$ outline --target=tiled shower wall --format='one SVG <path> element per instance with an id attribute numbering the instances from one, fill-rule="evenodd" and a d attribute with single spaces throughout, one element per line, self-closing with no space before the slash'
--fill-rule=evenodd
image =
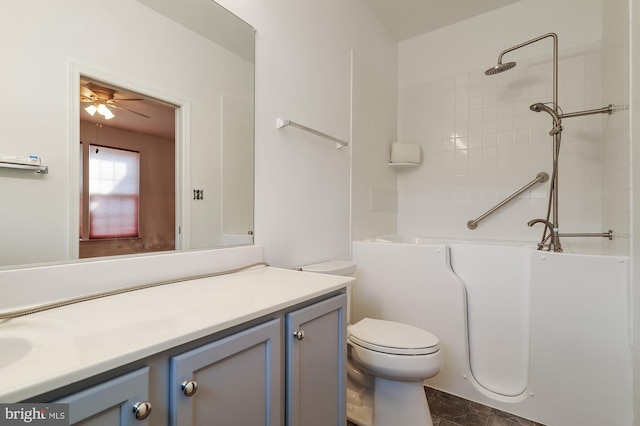
<path id="1" fill-rule="evenodd" d="M 399 234 L 430 235 L 536 241 L 542 233 L 542 226 L 527 227 L 528 220 L 546 217 L 549 182 L 537 185 L 480 223 L 475 231 L 465 225 L 535 178 L 536 174 L 542 171 L 552 174 L 552 137 L 547 135 L 553 124 L 549 114 L 529 111 L 532 103 L 552 101 L 552 62 L 550 54 L 519 61 L 516 67 L 502 74 L 485 77 L 483 69 L 468 70 L 440 80 L 430 81 L 399 89 L 398 142 L 421 144 L 424 163 L 418 168 L 398 172 L 399 209 L 398 230 Z M 560 232 L 603 232 L 611 228 L 616 221 L 607 213 L 607 223 L 603 223 L 603 146 L 602 129 L 611 118 L 605 114 L 564 119 L 559 163 L 559 216 Z M 559 51 L 558 103 L 563 112 L 570 112 L 600 108 L 604 106 L 601 91 L 601 43 L 596 42 L 581 46 Z M 580 245 L 610 248 L 614 244 L 604 239 L 579 240 Z"/>

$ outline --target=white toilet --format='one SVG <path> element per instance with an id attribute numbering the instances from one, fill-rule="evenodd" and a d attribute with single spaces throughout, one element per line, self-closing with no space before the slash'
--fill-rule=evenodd
<path id="1" fill-rule="evenodd" d="M 397 425 L 428 426 L 433 425 L 423 386 L 423 380 L 433 377 L 439 372 L 442 362 L 438 338 L 425 330 L 405 324 L 377 319 L 365 318 L 355 324 L 347 326 L 348 359 L 347 416 L 349 421 L 360 426 L 393 426 Z M 337 275 L 353 275 L 356 266 L 353 262 L 343 261 L 330 261 L 301 267 L 303 271 Z M 348 303 L 347 321 L 350 321 L 351 289 L 347 289 Z"/>

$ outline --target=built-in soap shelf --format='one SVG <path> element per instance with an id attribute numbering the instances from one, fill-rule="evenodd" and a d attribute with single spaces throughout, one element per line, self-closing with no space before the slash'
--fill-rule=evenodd
<path id="1" fill-rule="evenodd" d="M 389 162 L 388 164 L 390 167 L 399 169 L 406 168 L 412 168 L 417 167 L 421 164 L 417 163 L 401 162 Z"/>
<path id="2" fill-rule="evenodd" d="M 390 167 L 398 169 L 419 167 L 422 161 L 421 152 L 421 148 L 419 144 L 394 142 L 391 144 L 390 155 L 390 160 L 388 164 Z"/>
<path id="3" fill-rule="evenodd" d="M 0 168 L 7 168 L 24 170 L 33 171 L 38 174 L 48 174 L 48 166 L 38 165 L 30 165 L 11 163 L 0 162 Z"/>

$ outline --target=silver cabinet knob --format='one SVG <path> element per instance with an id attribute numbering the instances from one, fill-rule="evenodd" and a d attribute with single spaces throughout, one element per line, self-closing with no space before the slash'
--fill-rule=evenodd
<path id="1" fill-rule="evenodd" d="M 196 381 L 190 380 L 188 381 L 184 381 L 181 385 L 181 389 L 183 392 L 185 396 L 190 397 L 196 393 L 198 386 Z"/>
<path id="2" fill-rule="evenodd" d="M 133 405 L 133 411 L 137 420 L 143 420 L 148 417 L 151 412 L 152 408 L 151 404 L 152 403 L 144 401 L 146 402 L 138 402 Z"/>
<path id="3" fill-rule="evenodd" d="M 300 330 L 293 333 L 293 334 L 296 339 L 300 341 L 303 340 L 303 339 L 305 335 L 303 330 Z"/>

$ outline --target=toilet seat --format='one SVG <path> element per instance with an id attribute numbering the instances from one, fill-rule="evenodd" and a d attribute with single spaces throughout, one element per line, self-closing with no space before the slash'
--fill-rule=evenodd
<path id="1" fill-rule="evenodd" d="M 426 355 L 434 353 L 439 350 L 439 340 L 437 337 L 423 329 L 406 324 L 396 322 L 367 318 L 365 318 L 357 323 L 349 327 L 349 333 L 348 340 L 352 343 L 367 349 L 378 352 L 397 355 Z"/>

